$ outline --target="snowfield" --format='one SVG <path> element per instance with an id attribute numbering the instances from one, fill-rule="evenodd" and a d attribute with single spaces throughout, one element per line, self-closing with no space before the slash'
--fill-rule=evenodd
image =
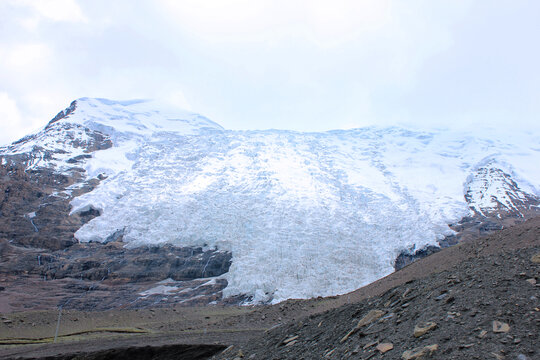
<path id="1" fill-rule="evenodd" d="M 124 240 L 129 247 L 169 243 L 181 246 L 201 246 L 231 251 L 233 256 L 231 270 L 223 276 L 229 281 L 223 295 L 249 294 L 255 302 L 277 302 L 287 299 L 342 294 L 374 281 L 392 272 L 394 259 L 404 249 L 424 247 L 453 232 L 447 227 L 472 211 L 464 198 L 466 191 L 473 190 L 471 207 L 481 210 L 492 205 L 494 197 L 503 203 L 506 193 L 496 186 L 482 186 L 475 182 L 477 170 L 487 164 L 512 176 L 521 189 L 536 196 L 540 195 L 540 134 L 499 134 L 477 130 L 473 133 L 446 131 L 413 131 L 396 127 L 384 128 L 375 127 L 319 133 L 305 133 L 277 130 L 255 131 L 229 131 L 199 115 L 142 101 L 122 102 L 86 98 L 78 100 L 75 111 L 57 123 L 73 123 L 107 134 L 115 145 L 111 148 L 95 152 L 85 165 L 88 176 L 107 175 L 97 189 L 72 200 L 73 213 L 93 207 L 103 213 L 76 231 L 78 241 L 104 241 L 118 231 L 124 231 Z"/>

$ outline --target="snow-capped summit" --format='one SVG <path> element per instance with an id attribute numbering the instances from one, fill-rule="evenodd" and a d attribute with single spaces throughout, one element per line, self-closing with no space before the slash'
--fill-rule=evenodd
<path id="1" fill-rule="evenodd" d="M 65 115 L 60 117 L 55 121 L 65 121 L 99 131 L 114 138 L 118 137 L 151 136 L 156 133 L 166 132 L 184 135 L 198 134 L 207 129 L 223 130 L 221 126 L 198 114 L 155 101 L 147 100 L 114 101 L 105 99 L 93 98 L 81 98 L 73 102 L 69 108 L 60 113 Z M 54 118 L 51 123 L 55 122 Z"/>
<path id="2" fill-rule="evenodd" d="M 19 154 L 32 152 L 33 161 L 29 163 L 29 168 L 42 167 L 53 167 L 60 171 L 67 171 L 77 159 L 90 157 L 88 153 L 98 150 L 94 144 L 104 141 L 110 145 L 101 145 L 99 150 L 104 150 L 114 144 L 114 149 L 104 152 L 94 153 L 93 160 L 88 161 L 85 167 L 88 176 L 96 176 L 101 171 L 110 173 L 124 170 L 132 164 L 125 156 L 154 137 L 170 135 L 191 135 L 200 134 L 210 131 L 221 131 L 223 127 L 198 114 L 155 101 L 144 100 L 115 101 L 96 98 L 81 98 L 72 102 L 68 108 L 59 112 L 42 131 L 25 137 L 9 146 L 0 149 L 5 154 Z"/>
<path id="3" fill-rule="evenodd" d="M 43 131 L 1 150 L 3 155 L 31 152 L 45 154 L 28 166 L 52 166 L 58 171 L 70 171 L 76 164 L 88 178 L 100 176 L 100 186 L 71 200 L 73 215 L 91 210 L 100 215 L 83 225 L 74 235 L 80 242 L 106 241 L 120 234 L 128 247 L 167 243 L 179 246 L 199 246 L 232 252 L 232 266 L 225 276 L 228 285 L 224 292 L 226 296 L 246 294 L 256 302 L 339 294 L 355 289 L 390 273 L 396 258 L 402 251 L 432 245 L 454 232 L 447 226 L 469 215 L 487 216 L 494 209 L 526 207 L 536 212 L 540 193 L 539 134 L 496 134 L 443 131 L 413 131 L 396 127 L 341 130 L 318 133 L 303 133 L 283 130 L 249 131 L 228 131 L 198 114 L 153 108 L 152 102 L 132 101 L 123 102 L 86 98 L 78 100 L 49 123 Z"/>

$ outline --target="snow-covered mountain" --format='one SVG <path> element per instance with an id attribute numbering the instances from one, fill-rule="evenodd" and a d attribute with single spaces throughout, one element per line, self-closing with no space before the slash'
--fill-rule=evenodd
<path id="1" fill-rule="evenodd" d="M 224 296 L 247 294 L 254 302 L 280 301 L 286 299 L 340 294 L 353 290 L 392 272 L 395 259 L 403 251 L 433 245 L 454 232 L 448 226 L 467 216 L 511 215 L 519 217 L 538 210 L 540 190 L 540 134 L 504 134 L 478 129 L 468 132 L 442 130 L 414 131 L 396 127 L 379 127 L 311 133 L 278 130 L 250 131 L 229 131 L 197 114 L 168 108 L 146 101 L 116 101 L 82 98 L 60 113 L 41 131 L 0 150 L 2 165 L 19 157 L 25 157 L 27 169 L 47 168 L 66 175 L 77 173 L 79 177 L 59 195 L 71 197 L 72 214 L 92 212 L 98 215 L 78 229 L 74 236 L 81 242 L 95 241 L 104 242 L 121 237 L 128 247 L 166 243 L 178 246 L 202 246 L 232 253 L 232 266 L 223 277 L 228 281 Z M 70 192 L 95 178 L 102 180 L 98 186 L 79 196 Z"/>

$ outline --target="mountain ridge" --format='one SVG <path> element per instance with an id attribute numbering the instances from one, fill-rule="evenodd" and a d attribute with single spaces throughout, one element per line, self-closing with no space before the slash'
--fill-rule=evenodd
<path id="1" fill-rule="evenodd" d="M 44 130 L 0 149 L 1 164 L 6 169 L 14 163 L 21 174 L 47 172 L 53 183 L 66 182 L 48 195 L 63 203 L 74 239 L 67 241 L 123 241 L 128 247 L 167 244 L 232 252 L 232 266 L 222 277 L 228 284 L 224 291 L 225 296 L 245 295 L 254 302 L 277 302 L 288 298 L 333 295 L 353 290 L 393 271 L 395 258 L 402 253 L 415 253 L 427 247 L 458 242 L 451 238 L 496 229 L 537 214 L 539 202 L 536 171 L 530 160 L 538 158 L 534 135 L 504 139 L 472 134 L 437 131 L 414 131 L 395 127 L 329 131 L 324 133 L 303 133 L 284 130 L 229 131 L 199 115 L 183 111 L 153 109 L 151 103 L 139 101 L 117 102 L 104 99 L 77 99 L 48 123 Z M 27 212 L 19 220 L 35 238 L 39 237 L 42 216 L 48 205 L 26 206 Z"/>

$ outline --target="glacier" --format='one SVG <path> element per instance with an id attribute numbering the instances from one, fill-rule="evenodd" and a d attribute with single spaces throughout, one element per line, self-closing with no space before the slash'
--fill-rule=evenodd
<path id="1" fill-rule="evenodd" d="M 88 177 L 104 177 L 97 189 L 72 199 L 72 213 L 94 208 L 102 214 L 80 228 L 75 235 L 80 242 L 104 241 L 117 232 L 123 230 L 123 241 L 130 247 L 168 243 L 180 246 L 200 246 L 232 252 L 232 264 L 225 276 L 228 283 L 223 296 L 248 295 L 253 303 L 276 302 L 291 298 L 303 298 L 343 294 L 392 273 L 395 257 L 403 250 L 433 245 L 453 231 L 447 225 L 458 221 L 472 211 L 464 196 L 476 170 L 487 163 L 500 165 L 527 192 L 539 196 L 540 170 L 538 166 L 540 136 L 528 133 L 506 134 L 480 129 L 469 132 L 436 129 L 423 131 L 392 127 L 372 127 L 315 133 L 280 130 L 230 131 L 200 115 L 147 101 L 118 101 L 84 98 L 77 100 L 77 109 L 57 122 L 75 124 L 104 133 L 114 142 L 111 148 L 94 152 L 84 165 Z M 494 196 L 502 196 L 494 189 Z"/>

